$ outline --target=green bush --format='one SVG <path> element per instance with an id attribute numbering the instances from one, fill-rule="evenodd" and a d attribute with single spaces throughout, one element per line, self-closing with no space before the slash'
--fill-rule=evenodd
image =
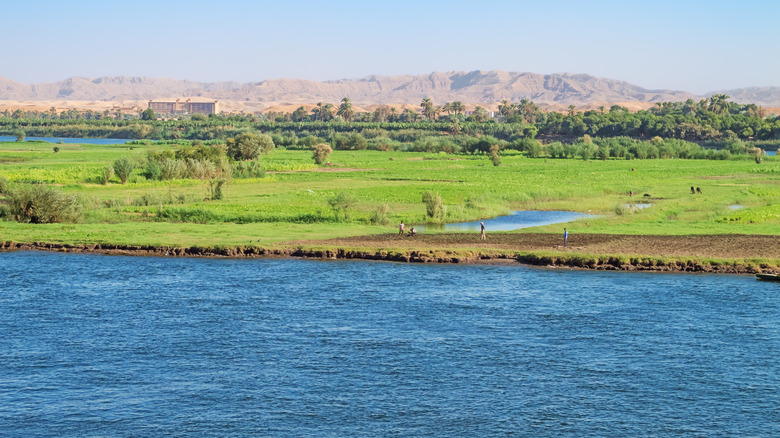
<path id="1" fill-rule="evenodd" d="M 43 185 L 21 185 L 13 188 L 5 187 L 3 191 L 7 205 L 4 209 L 3 215 L 19 222 L 39 224 L 66 222 L 77 222 L 82 216 L 82 207 L 76 196 L 65 194 L 56 188 Z"/>
<path id="2" fill-rule="evenodd" d="M 107 184 L 114 175 L 114 170 L 113 166 L 109 165 L 106 165 L 101 171 L 100 177 L 100 181 L 103 185 Z"/>
<path id="3" fill-rule="evenodd" d="M 382 204 L 373 211 L 370 217 L 370 223 L 377 225 L 385 225 L 389 224 L 388 214 L 389 212 L 389 204 Z"/>
<path id="4" fill-rule="evenodd" d="M 443 201 L 439 193 L 434 193 L 427 190 L 422 196 L 422 201 L 426 206 L 426 212 L 427 216 L 435 221 L 439 222 L 443 220 L 445 216 L 446 212 L 446 208 L 443 204 Z"/>
<path id="5" fill-rule="evenodd" d="M 131 159 L 127 158 L 122 158 L 115 161 L 113 165 L 116 176 L 119 177 L 122 184 L 125 184 L 135 168 L 135 163 Z"/>
<path id="6" fill-rule="evenodd" d="M 332 152 L 332 148 L 328 145 L 324 143 L 321 143 L 314 146 L 313 150 L 313 154 L 312 158 L 313 158 L 316 164 L 321 165 L 327 162 L 329 156 Z"/>

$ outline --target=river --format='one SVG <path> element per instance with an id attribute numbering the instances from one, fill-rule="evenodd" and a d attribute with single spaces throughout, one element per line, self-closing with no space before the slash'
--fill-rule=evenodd
<path id="1" fill-rule="evenodd" d="M 497 265 L 420 265 L 383 262 L 258 259 L 195 259 L 109 256 L 36 252 L 0 252 L 0 430 L 4 436 L 539 436 L 778 436 L 780 425 L 780 285 L 744 276 L 576 271 Z"/>

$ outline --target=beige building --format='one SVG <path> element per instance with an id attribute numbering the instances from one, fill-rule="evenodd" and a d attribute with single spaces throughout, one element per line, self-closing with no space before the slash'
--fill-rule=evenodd
<path id="1" fill-rule="evenodd" d="M 190 98 L 183 101 L 176 99 L 176 101 L 155 101 L 149 100 L 148 104 L 148 108 L 152 109 L 155 113 L 166 114 L 192 114 L 196 113 L 205 114 L 217 114 L 219 111 L 219 105 L 218 101 L 208 102 L 192 102 Z"/>

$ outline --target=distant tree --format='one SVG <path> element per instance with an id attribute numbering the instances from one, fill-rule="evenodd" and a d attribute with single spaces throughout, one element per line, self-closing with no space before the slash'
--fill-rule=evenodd
<path id="1" fill-rule="evenodd" d="M 452 103 L 452 108 L 456 115 L 457 115 L 461 114 L 465 112 L 465 106 L 462 102 L 458 101 L 456 101 Z"/>
<path id="2" fill-rule="evenodd" d="M 114 175 L 114 167 L 110 165 L 106 165 L 101 171 L 100 176 L 100 180 L 103 185 L 107 184 Z"/>
<path id="3" fill-rule="evenodd" d="M 415 111 L 408 108 L 404 109 L 400 117 L 401 121 L 406 122 L 415 122 L 420 119 L 419 118 L 419 114 Z"/>
<path id="4" fill-rule="evenodd" d="M 21 130 L 17 130 L 15 134 L 16 136 L 16 140 L 17 142 L 21 142 L 25 140 L 26 136 L 26 135 L 25 131 Z"/>
<path id="5" fill-rule="evenodd" d="M 446 214 L 446 208 L 441 197 L 438 192 L 425 191 L 422 196 L 422 201 L 426 206 L 426 213 L 428 217 L 435 221 L 439 222 L 443 220 Z"/>
<path id="6" fill-rule="evenodd" d="M 423 116 L 432 121 L 435 115 L 434 108 L 434 104 L 430 98 L 424 98 L 420 105 L 422 109 Z"/>
<path id="7" fill-rule="evenodd" d="M 495 166 L 499 166 L 501 163 L 501 157 L 499 151 L 500 147 L 496 144 L 491 146 L 490 150 L 491 154 L 491 159 L 494 165 Z"/>
<path id="8" fill-rule="evenodd" d="M 226 139 L 227 147 L 227 155 L 237 161 L 246 160 L 252 160 L 259 157 L 261 153 L 268 154 L 275 146 L 272 138 L 268 135 L 264 134 L 245 133 L 233 138 Z"/>
<path id="9" fill-rule="evenodd" d="M 308 118 L 308 113 L 305 109 L 304 106 L 299 106 L 291 115 L 291 120 L 295 122 L 302 122 L 307 120 Z"/>
<path id="10" fill-rule="evenodd" d="M 471 116 L 475 122 L 484 122 L 488 121 L 490 117 L 489 114 L 486 109 L 480 106 L 477 106 Z"/>
<path id="11" fill-rule="evenodd" d="M 332 147 L 324 143 L 320 143 L 313 146 L 313 158 L 316 164 L 320 165 L 326 163 L 330 154 L 332 153 Z"/>
<path id="12" fill-rule="evenodd" d="M 355 113 L 352 107 L 352 103 L 348 97 L 344 97 L 341 102 L 342 102 L 338 110 L 337 115 L 341 116 L 345 121 L 349 122 L 353 117 Z"/>
<path id="13" fill-rule="evenodd" d="M 511 103 L 507 100 L 503 100 L 498 107 L 499 112 L 504 119 L 507 119 L 514 114 L 517 110 L 517 106 Z"/>
<path id="14" fill-rule="evenodd" d="M 343 212 L 345 221 L 348 217 L 347 211 L 354 203 L 354 199 L 350 195 L 342 191 L 327 200 L 328 203 L 334 211 L 334 215 L 338 221 L 339 217 L 339 212 Z"/>
<path id="15" fill-rule="evenodd" d="M 114 162 L 113 166 L 115 175 L 119 178 L 122 184 L 125 184 L 135 168 L 135 163 L 131 159 L 127 158 L 120 158 Z"/>
<path id="16" fill-rule="evenodd" d="M 312 108 L 312 113 L 315 117 L 315 119 L 321 121 L 325 121 L 329 120 L 333 118 L 333 105 L 328 103 L 327 105 L 322 102 L 318 102 L 313 110 Z"/>
<path id="17" fill-rule="evenodd" d="M 142 112 L 141 115 L 141 120 L 156 120 L 157 118 L 156 114 L 154 112 L 151 108 L 148 108 Z"/>

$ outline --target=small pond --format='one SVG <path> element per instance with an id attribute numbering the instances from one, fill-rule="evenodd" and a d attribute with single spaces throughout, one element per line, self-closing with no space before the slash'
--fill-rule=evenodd
<path id="1" fill-rule="evenodd" d="M 64 144 L 90 144 L 99 145 L 122 144 L 135 140 L 129 139 L 96 138 L 77 138 L 55 137 L 25 137 L 25 141 L 43 141 L 56 144 L 61 141 Z M 18 138 L 15 136 L 0 136 L 0 142 L 14 142 Z"/>
<path id="2" fill-rule="evenodd" d="M 625 209 L 635 210 L 639 210 L 650 207 L 654 204 L 646 203 L 635 203 L 631 204 L 624 204 Z"/>
<path id="3" fill-rule="evenodd" d="M 480 231 L 480 223 L 484 222 L 487 231 L 507 231 L 538 226 L 569 222 L 579 219 L 588 218 L 597 218 L 597 215 L 588 214 L 568 211 L 535 211 L 514 211 L 507 215 L 481 221 L 452 223 L 441 225 L 414 225 L 415 229 L 420 233 L 426 230 L 438 230 L 460 232 Z"/>
<path id="4" fill-rule="evenodd" d="M 729 205 L 727 208 L 731 210 L 736 210 L 743 209 L 744 207 L 744 206 L 737 204 L 732 204 L 734 205 Z"/>

